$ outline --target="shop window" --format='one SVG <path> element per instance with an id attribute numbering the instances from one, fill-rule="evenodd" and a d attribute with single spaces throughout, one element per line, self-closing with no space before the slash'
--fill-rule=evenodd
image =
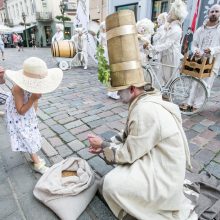
<path id="1" fill-rule="evenodd" d="M 136 3 L 134 4 L 123 5 L 117 6 L 115 7 L 116 11 L 124 10 L 128 9 L 133 11 L 135 15 L 135 19 L 137 22 L 137 5 L 139 4 Z"/>
<path id="2" fill-rule="evenodd" d="M 64 39 L 70 39 L 71 37 L 71 28 L 69 27 L 65 27 L 64 34 Z"/>
<path id="3" fill-rule="evenodd" d="M 51 26 L 44 26 L 46 41 L 46 45 L 49 46 L 51 45 L 52 33 Z M 43 45 L 43 36 L 41 36 L 40 41 L 41 41 L 41 45 Z"/>

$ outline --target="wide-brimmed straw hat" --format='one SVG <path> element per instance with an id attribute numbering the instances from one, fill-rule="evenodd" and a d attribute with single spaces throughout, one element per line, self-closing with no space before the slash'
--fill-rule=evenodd
<path id="1" fill-rule="evenodd" d="M 26 59 L 23 64 L 23 69 L 16 71 L 10 70 L 6 70 L 6 76 L 10 79 L 16 84 L 23 89 L 29 92 L 33 93 L 42 94 L 51 92 L 57 88 L 61 82 L 63 77 L 63 73 L 61 69 L 57 68 L 54 68 L 48 69 L 46 63 L 42 60 L 39 58 L 35 57 L 31 57 L 27 59 Z"/>

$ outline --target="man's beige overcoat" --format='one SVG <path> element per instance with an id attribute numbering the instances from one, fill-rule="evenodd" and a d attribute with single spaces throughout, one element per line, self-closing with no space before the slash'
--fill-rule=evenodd
<path id="1" fill-rule="evenodd" d="M 141 95 L 135 100 L 134 100 L 129 108 L 129 112 L 127 126 L 120 142 L 116 140 L 108 147 L 104 148 L 104 156 L 107 161 L 119 164 L 118 166 L 105 176 L 102 189 L 103 195 L 109 206 L 115 215 L 120 219 L 124 214 L 122 213 L 128 213 L 138 219 L 145 220 L 177 220 L 182 219 L 180 210 L 182 210 L 184 197 L 183 192 L 183 184 L 185 175 L 186 161 L 190 164 L 188 144 L 182 126 L 181 116 L 177 106 L 171 103 L 163 101 L 159 95 L 146 95 Z"/>

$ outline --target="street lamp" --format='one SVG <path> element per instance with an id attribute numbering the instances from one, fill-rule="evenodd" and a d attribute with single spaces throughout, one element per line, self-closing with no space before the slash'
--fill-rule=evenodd
<path id="1" fill-rule="evenodd" d="M 61 1 L 59 6 L 62 16 L 62 21 L 64 30 L 65 29 L 64 24 L 64 15 L 66 7 L 66 6 L 63 1 Z"/>
<path id="2" fill-rule="evenodd" d="M 26 16 L 27 16 L 23 11 L 22 13 L 22 18 L 24 23 L 25 29 L 25 33 L 26 43 L 27 47 L 29 47 L 28 36 L 27 37 L 26 23 Z"/>

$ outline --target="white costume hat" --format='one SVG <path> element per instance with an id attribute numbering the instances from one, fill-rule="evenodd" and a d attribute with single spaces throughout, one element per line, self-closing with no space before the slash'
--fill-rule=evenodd
<path id="1" fill-rule="evenodd" d="M 171 8 L 169 13 L 173 13 L 176 18 L 181 21 L 183 21 L 186 17 L 188 13 L 186 4 L 181 0 L 176 0 L 174 1 L 176 2 L 172 3 Z"/>
<path id="2" fill-rule="evenodd" d="M 63 77 L 63 73 L 61 69 L 57 68 L 48 69 L 46 63 L 42 60 L 40 58 L 34 57 L 30 57 L 24 61 L 22 70 L 15 71 L 11 70 L 6 70 L 6 76 L 10 79 L 16 84 L 23 89 L 29 92 L 34 93 L 40 94 L 47 93 L 51 92 L 57 88 L 61 82 Z"/>
<path id="3" fill-rule="evenodd" d="M 150 19 L 146 18 L 144 19 L 143 19 L 137 22 L 136 26 L 137 28 L 138 33 L 140 33 L 140 29 L 142 29 L 142 27 L 144 31 L 143 35 L 144 34 L 152 35 L 154 32 L 154 24 Z"/>
<path id="4" fill-rule="evenodd" d="M 162 23 L 165 24 L 167 20 L 167 17 L 168 13 L 166 12 L 162 12 L 164 13 L 159 14 L 157 18 L 157 20 L 160 19 L 164 22 Z"/>

